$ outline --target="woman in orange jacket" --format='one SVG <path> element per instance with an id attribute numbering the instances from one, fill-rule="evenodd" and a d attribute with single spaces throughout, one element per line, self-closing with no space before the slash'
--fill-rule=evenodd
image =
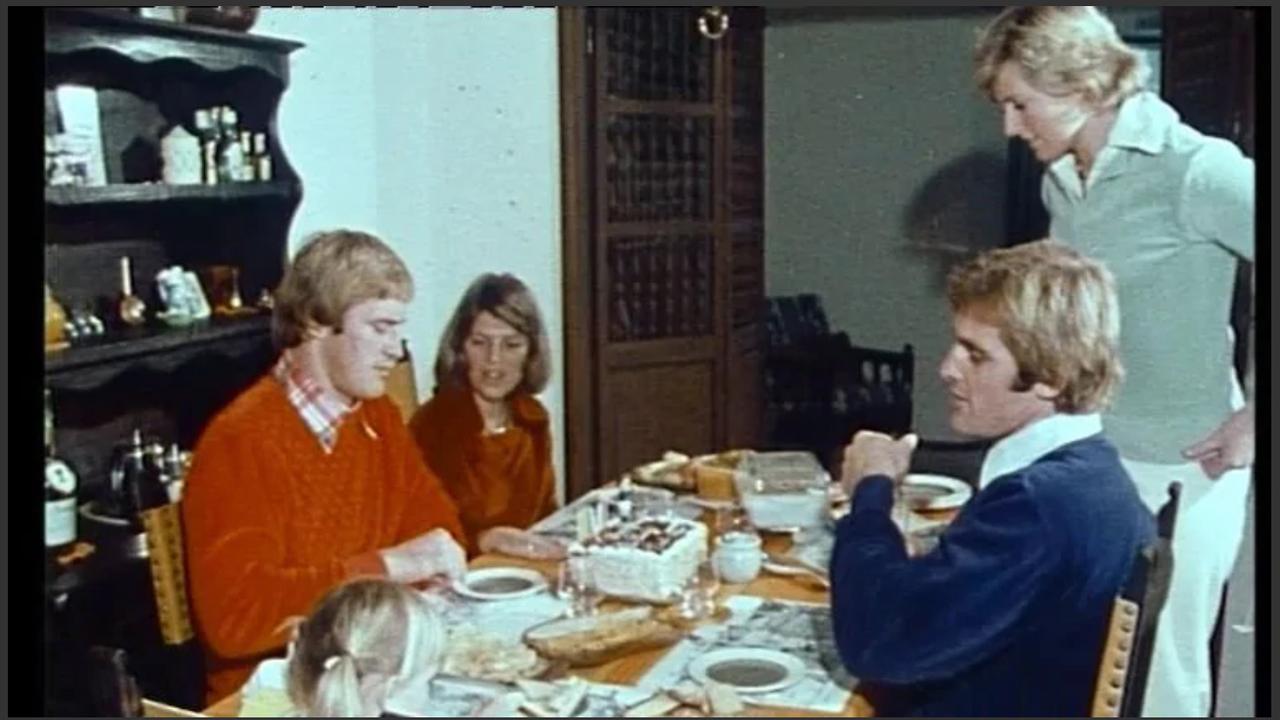
<path id="1" fill-rule="evenodd" d="M 508 274 L 485 274 L 476 279 L 464 294 L 442 336 L 435 365 L 436 393 L 413 416 L 409 427 L 427 462 L 455 501 L 471 552 L 481 549 L 480 537 L 489 529 L 504 526 L 526 528 L 556 508 L 548 412 L 535 396 L 545 387 L 550 376 L 551 360 L 545 325 L 531 292 L 518 278 Z"/>

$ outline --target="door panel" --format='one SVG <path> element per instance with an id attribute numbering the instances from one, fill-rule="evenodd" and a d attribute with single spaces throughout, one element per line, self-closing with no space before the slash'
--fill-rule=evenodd
<path id="1" fill-rule="evenodd" d="M 601 247 L 596 268 L 600 285 L 597 330 L 600 418 L 597 429 L 602 481 L 613 479 L 630 466 L 659 456 L 668 448 L 696 454 L 712 450 L 721 437 L 715 412 L 724 363 L 717 343 L 719 306 L 716 267 L 725 245 L 715 217 L 722 188 L 717 181 L 721 124 L 716 105 L 721 47 L 698 34 L 695 14 L 688 8 L 593 8 L 598 88 L 604 88 L 594 99 L 598 175 L 595 242 Z"/>
<path id="2" fill-rule="evenodd" d="M 715 423 L 713 377 L 715 362 L 704 361 L 684 364 L 663 363 L 648 367 L 620 367 L 611 372 L 609 400 L 602 408 L 606 426 L 611 426 L 612 456 L 620 468 L 628 468 L 659 457 L 665 449 L 710 448 L 714 442 L 713 431 Z M 661 395 L 660 403 L 654 403 L 655 395 Z"/>
<path id="3" fill-rule="evenodd" d="M 734 447 L 758 447 L 763 437 L 764 378 L 764 240 L 763 57 L 763 14 L 757 9 L 737 9 L 732 20 L 734 30 L 729 35 L 732 76 L 726 84 L 730 88 L 729 109 L 728 218 L 731 240 L 728 287 L 729 299 L 727 418 L 727 445 Z"/>
<path id="4" fill-rule="evenodd" d="M 711 271 L 715 237 L 708 233 L 691 234 L 611 235 L 607 237 L 608 317 L 608 344 L 666 338 L 713 335 L 714 331 L 713 315 L 714 293 Z"/>

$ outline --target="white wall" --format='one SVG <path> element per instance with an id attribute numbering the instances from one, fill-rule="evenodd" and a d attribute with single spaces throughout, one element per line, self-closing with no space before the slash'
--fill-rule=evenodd
<path id="1" fill-rule="evenodd" d="M 820 293 L 834 328 L 847 331 L 855 345 L 894 349 L 911 342 L 916 352 L 915 418 L 917 427 L 929 437 L 951 437 L 937 366 L 949 341 L 949 320 L 943 294 L 945 270 L 968 250 L 998 245 L 1003 237 L 1005 190 L 1005 145 L 994 109 L 973 89 L 971 58 L 975 30 L 995 13 L 975 10 L 850 8 L 790 12 L 770 10 L 765 37 L 766 281 L 768 294 Z"/>
<path id="2" fill-rule="evenodd" d="M 532 287 L 547 321 L 557 371 L 542 398 L 552 416 L 557 474 L 563 485 L 563 337 L 560 250 L 560 177 L 558 65 L 555 10 L 500 8 L 264 8 L 254 32 L 300 40 L 308 45 L 293 56 L 291 85 L 280 106 L 279 127 L 283 148 L 303 179 L 304 197 L 291 230 L 290 250 L 311 230 L 347 225 L 374 232 L 393 246 L 409 266 L 418 287 L 407 329 L 421 396 L 428 397 L 433 385 L 431 367 L 441 331 L 466 285 L 482 271 L 512 272 Z"/>
<path id="3" fill-rule="evenodd" d="M 280 104 L 277 117 L 280 147 L 303 180 L 303 197 L 290 234 L 290 253 L 306 231 L 343 226 L 372 230 L 377 226 L 376 207 L 377 157 L 375 153 L 373 58 L 373 14 L 352 8 L 281 9 L 263 8 L 252 32 L 298 40 L 307 46 L 291 55 L 290 84 Z"/>

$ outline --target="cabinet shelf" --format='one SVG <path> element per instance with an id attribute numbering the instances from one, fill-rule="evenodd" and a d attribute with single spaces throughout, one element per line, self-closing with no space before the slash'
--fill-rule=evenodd
<path id="1" fill-rule="evenodd" d="M 241 318 L 214 318 L 182 327 L 147 327 L 122 331 L 95 341 L 90 341 L 45 355 L 45 373 L 47 382 L 54 387 L 68 389 L 82 389 L 97 386 L 132 368 L 146 366 L 159 370 L 171 370 L 197 355 L 213 351 L 233 355 L 258 349 L 269 339 L 270 315 L 260 314 Z"/>
<path id="2" fill-rule="evenodd" d="M 301 190 L 299 183 L 286 181 L 244 182 L 213 185 L 171 185 L 160 183 L 115 184 L 100 186 L 53 186 L 45 188 L 45 201 L 47 206 L 64 207 L 139 203 L 158 203 L 172 201 L 201 201 L 224 202 L 258 198 L 292 200 L 300 198 Z"/>
<path id="3" fill-rule="evenodd" d="M 144 19 L 124 12 L 81 8 L 51 8 L 45 11 L 49 23 L 58 26 L 58 32 L 46 34 L 45 51 L 52 54 L 68 54 L 91 51 L 110 51 L 139 63 L 181 61 L 193 63 L 209 71 L 222 72 L 251 67 L 274 76 L 283 84 L 288 78 L 287 54 L 301 47 L 302 43 L 254 34 L 159 20 Z"/>

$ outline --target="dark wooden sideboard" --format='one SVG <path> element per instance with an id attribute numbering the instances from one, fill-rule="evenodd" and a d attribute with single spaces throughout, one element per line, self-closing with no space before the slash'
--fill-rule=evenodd
<path id="1" fill-rule="evenodd" d="M 213 266 L 236 266 L 241 296 L 248 305 L 278 285 L 286 260 L 288 228 L 303 194 L 300 179 L 280 149 L 276 120 L 278 104 L 289 83 L 289 56 L 300 43 L 253 34 L 143 18 L 124 10 L 52 8 L 44 10 L 45 93 L 65 84 L 93 87 L 98 103 L 107 184 L 45 187 L 44 280 L 66 311 L 90 311 L 105 322 L 106 333 L 45 354 L 44 383 L 52 392 L 58 453 L 79 473 L 78 501 L 83 505 L 106 494 L 113 449 L 136 430 L 189 450 L 212 415 L 274 361 L 268 312 L 215 317 L 173 328 L 153 316 L 163 305 L 154 284 L 157 271 L 177 264 L 198 274 Z M 80 715 L 90 713 L 85 650 L 93 644 L 125 648 L 144 695 L 188 707 L 201 706 L 201 673 L 196 645 L 164 646 L 157 625 L 148 563 L 132 532 L 80 515 L 77 536 L 97 548 L 88 559 L 68 566 L 46 561 L 44 626 L 46 713 Z M 240 128 L 265 135 L 271 166 L 270 178 L 208 184 L 165 184 L 160 139 L 179 124 L 195 135 L 194 111 L 215 106 L 235 108 Z M 137 328 L 114 321 L 121 290 L 119 260 L 130 257 L 135 293 L 148 304 L 148 322 Z M 46 115 L 46 129 L 57 124 Z"/>

